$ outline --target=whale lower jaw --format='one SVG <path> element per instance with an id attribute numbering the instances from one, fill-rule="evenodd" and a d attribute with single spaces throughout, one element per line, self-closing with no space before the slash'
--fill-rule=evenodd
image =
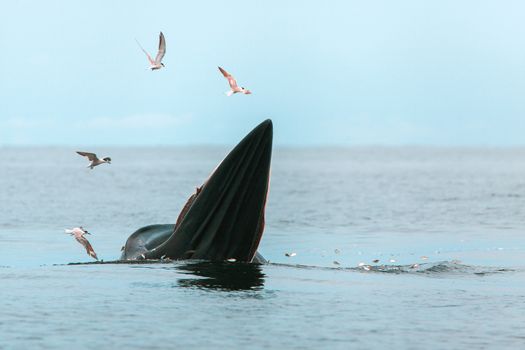
<path id="1" fill-rule="evenodd" d="M 250 132 L 228 155 L 220 164 L 204 184 L 190 198 L 179 216 L 177 224 L 151 225 L 141 228 L 131 235 L 123 248 L 122 259 L 126 260 L 167 258 L 176 259 L 234 260 L 248 262 L 264 262 L 263 258 L 256 252 L 264 230 L 265 208 L 269 186 L 273 131 L 272 121 L 267 119 Z"/>

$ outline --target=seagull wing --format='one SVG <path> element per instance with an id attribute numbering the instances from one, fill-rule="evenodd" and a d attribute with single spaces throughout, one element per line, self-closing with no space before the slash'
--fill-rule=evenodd
<path id="1" fill-rule="evenodd" d="M 229 84 L 232 89 L 234 89 L 238 88 L 237 82 L 236 81 L 234 77 L 222 68 L 220 67 L 218 67 L 218 68 L 225 78 L 227 79 Z"/>
<path id="2" fill-rule="evenodd" d="M 86 250 L 87 254 L 97 260 L 98 260 L 98 258 L 94 250 L 88 240 L 83 236 L 77 236 L 75 237 L 78 242 L 83 245 Z"/>
<path id="3" fill-rule="evenodd" d="M 166 50 L 166 44 L 164 36 L 162 32 L 160 32 L 159 39 L 159 46 L 157 55 L 155 59 L 155 63 L 158 65 L 160 64 L 165 54 Z"/>
<path id="4" fill-rule="evenodd" d="M 229 78 L 230 76 L 230 74 L 221 67 L 219 66 L 218 68 L 225 78 Z"/>
<path id="5" fill-rule="evenodd" d="M 84 152 L 78 151 L 77 152 L 79 155 L 87 157 L 90 161 L 93 161 L 97 159 L 97 158 L 96 154 L 88 152 Z"/>
<path id="6" fill-rule="evenodd" d="M 148 53 L 142 46 L 138 41 L 138 40 L 135 39 L 135 41 L 136 41 L 138 45 L 141 49 L 146 55 L 151 65 L 155 65 L 155 62 Z"/>

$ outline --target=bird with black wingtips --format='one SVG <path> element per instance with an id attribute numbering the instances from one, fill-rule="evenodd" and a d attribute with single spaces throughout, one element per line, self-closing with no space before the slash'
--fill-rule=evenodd
<path id="1" fill-rule="evenodd" d="M 65 229 L 65 233 L 75 237 L 76 240 L 85 248 L 88 255 L 92 257 L 98 261 L 98 258 L 93 248 L 90 243 L 84 236 L 86 234 L 91 234 L 81 226 L 80 227 L 76 227 L 72 229 Z"/>
<path id="2" fill-rule="evenodd" d="M 226 71 L 221 67 L 218 67 L 218 68 L 222 74 L 227 80 L 230 86 L 231 90 L 227 92 L 226 93 L 227 96 L 230 96 L 237 93 L 247 94 L 245 95 L 251 94 L 251 91 L 243 87 L 239 87 L 234 77 Z"/>
<path id="3" fill-rule="evenodd" d="M 157 70 L 162 68 L 166 66 L 162 63 L 162 60 L 166 52 L 166 43 L 165 38 L 162 32 L 160 32 L 159 37 L 159 45 L 158 49 L 157 54 L 154 61 L 152 58 L 149 54 L 142 46 L 136 39 L 136 41 L 139 46 L 146 55 L 150 64 L 150 68 L 153 72 L 153 70 Z"/>
<path id="4" fill-rule="evenodd" d="M 90 162 L 89 168 L 92 169 L 96 166 L 107 163 L 107 164 L 111 164 L 111 158 L 109 157 L 105 157 L 101 159 L 99 159 L 95 153 L 79 151 L 75 152 L 82 156 L 87 157 Z"/>

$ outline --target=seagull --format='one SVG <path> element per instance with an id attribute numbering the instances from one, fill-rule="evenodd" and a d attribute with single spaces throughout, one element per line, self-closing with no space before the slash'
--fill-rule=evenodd
<path id="1" fill-rule="evenodd" d="M 98 158 L 95 153 L 76 151 L 79 155 L 87 157 L 91 162 L 89 166 L 87 166 L 91 169 L 98 165 L 106 163 L 111 164 L 111 158 L 109 157 L 105 157 L 101 159 Z"/>
<path id="2" fill-rule="evenodd" d="M 251 94 L 251 91 L 242 87 L 238 87 L 237 83 L 234 77 L 223 69 L 223 68 L 219 67 L 218 68 L 225 78 L 227 79 L 230 86 L 231 90 L 227 92 L 226 93 L 227 96 L 230 96 L 236 93 Z"/>
<path id="3" fill-rule="evenodd" d="M 88 240 L 83 236 L 86 234 L 91 234 L 81 226 L 80 227 L 76 227 L 72 229 L 65 229 L 65 233 L 75 237 L 75 238 L 79 243 L 83 245 L 86 250 L 87 254 L 92 257 L 98 261 L 98 258 L 96 254 Z"/>
<path id="4" fill-rule="evenodd" d="M 148 53 L 136 39 L 136 41 L 139 46 L 146 55 L 150 64 L 150 69 L 153 70 L 151 71 L 160 69 L 164 67 L 164 64 L 161 62 L 165 54 L 166 50 L 166 44 L 164 36 L 162 32 L 160 32 L 159 37 L 159 46 L 157 54 L 154 61 L 152 58 Z"/>

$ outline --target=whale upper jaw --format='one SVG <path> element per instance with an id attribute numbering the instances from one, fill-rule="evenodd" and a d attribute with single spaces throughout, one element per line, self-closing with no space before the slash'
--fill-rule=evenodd
<path id="1" fill-rule="evenodd" d="M 268 119 L 257 126 L 231 151 L 215 170 L 197 193 L 193 195 L 173 230 L 167 231 L 165 225 L 163 234 L 156 233 L 153 241 L 148 240 L 148 230 L 143 230 L 141 234 L 130 236 L 124 248 L 122 259 L 128 260 L 141 259 L 158 259 L 162 257 L 174 259 L 202 259 L 214 261 L 232 259 L 239 261 L 252 262 L 264 230 L 265 208 L 269 187 L 273 132 L 272 122 Z M 140 242 L 140 248 L 136 245 Z"/>

